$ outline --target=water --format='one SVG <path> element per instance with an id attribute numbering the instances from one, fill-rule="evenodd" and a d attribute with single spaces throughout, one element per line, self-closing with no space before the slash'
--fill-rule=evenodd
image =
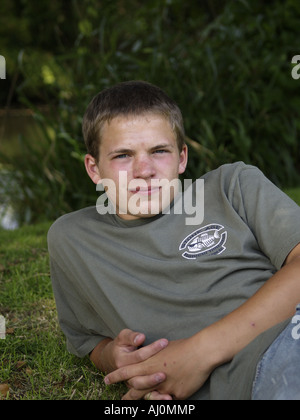
<path id="1" fill-rule="evenodd" d="M 0 109 L 0 152 L 4 153 L 10 156 L 17 156 L 19 153 L 19 142 L 20 134 L 26 138 L 30 138 L 34 142 L 38 144 L 41 141 L 42 133 L 40 128 L 33 116 L 32 112 L 29 110 L 9 110 L 9 112 Z"/>
<path id="2" fill-rule="evenodd" d="M 0 206 L 0 227 L 9 230 L 13 230 L 18 228 L 18 224 L 17 217 L 13 209 L 6 200 L 6 202 L 1 201 Z M 12 190 L 13 179 L 7 170 L 4 170 L 0 165 L 0 196 L 2 200 L 7 196 L 4 193 L 5 189 Z"/>
<path id="3" fill-rule="evenodd" d="M 4 153 L 9 156 L 17 156 L 19 152 L 19 139 L 20 135 L 33 139 L 33 141 L 38 141 L 41 137 L 41 132 L 30 110 L 9 110 L 8 114 L 6 110 L 0 110 L 0 152 Z M 18 228 L 17 218 L 12 207 L 7 204 L 2 202 L 0 205 L 0 227 L 12 230 Z M 0 162 L 0 197 L 3 192 L 3 181 L 6 182 L 5 186 L 7 187 L 7 172 L 4 168 L 5 162 Z M 9 185 L 9 190 L 14 191 L 14 189 Z M 1 187 L 1 182 L 2 184 L 2 190 Z"/>
<path id="4" fill-rule="evenodd" d="M 18 228 L 19 226 L 16 216 L 15 212 L 11 206 L 5 207 L 1 205 L 0 206 L 0 224 L 1 228 L 8 230 L 14 230 Z"/>

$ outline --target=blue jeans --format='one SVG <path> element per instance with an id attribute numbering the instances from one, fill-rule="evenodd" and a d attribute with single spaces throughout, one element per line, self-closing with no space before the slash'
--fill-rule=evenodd
<path id="1" fill-rule="evenodd" d="M 286 329 L 282 332 L 265 353 L 258 365 L 252 393 L 252 400 L 300 400 L 300 303 L 297 307 L 297 311 L 291 322 Z"/>

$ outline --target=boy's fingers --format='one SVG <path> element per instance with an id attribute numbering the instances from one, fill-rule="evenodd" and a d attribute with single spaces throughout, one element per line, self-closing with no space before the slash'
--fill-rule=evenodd
<path id="1" fill-rule="evenodd" d="M 134 367 L 136 366 L 132 365 L 128 366 L 122 367 L 108 374 L 104 379 L 105 385 L 109 385 L 125 381 L 127 381 L 136 375 Z"/>
<path id="2" fill-rule="evenodd" d="M 164 349 L 168 346 L 168 340 L 166 339 L 160 339 L 146 346 L 141 348 L 135 352 L 136 361 L 138 364 L 138 362 L 146 360 L 159 352 Z"/>
<path id="3" fill-rule="evenodd" d="M 145 340 L 145 335 L 141 333 L 132 331 L 133 330 L 127 329 L 123 329 L 119 334 L 116 340 L 117 341 L 117 345 L 122 346 L 129 346 L 138 347 L 142 345 Z"/>
<path id="4" fill-rule="evenodd" d="M 135 351 L 128 353 L 126 356 L 127 363 L 128 365 L 137 363 L 142 362 L 155 355 L 168 346 L 168 340 L 166 339 L 160 339 L 150 344 Z"/>
<path id="5" fill-rule="evenodd" d="M 173 399 L 171 395 L 167 394 L 160 394 L 160 393 L 156 391 L 152 391 L 144 396 L 144 399 L 147 400 L 169 400 L 169 401 Z"/>
<path id="6" fill-rule="evenodd" d="M 167 375 L 161 372 L 159 373 L 158 373 L 146 376 L 138 376 L 133 378 L 128 381 L 127 380 L 127 384 L 131 389 L 133 388 L 137 390 L 147 390 L 153 388 L 154 388 L 161 383 L 165 381 Z"/>
<path id="7" fill-rule="evenodd" d="M 139 363 L 145 361 L 167 347 L 169 341 L 165 339 L 161 339 L 147 346 L 141 348 L 137 350 L 128 352 L 123 358 L 122 366 L 115 370 L 109 374 L 105 378 L 105 382 L 107 385 L 120 382 L 127 381 L 135 376 L 142 376 L 147 375 L 144 367 Z"/>
<path id="8" fill-rule="evenodd" d="M 128 381 L 132 378 L 139 376 L 147 376 L 147 372 L 145 372 L 145 367 L 139 363 L 144 361 L 166 348 L 168 344 L 168 340 L 164 339 L 160 339 L 153 343 L 138 350 L 128 353 L 127 357 L 127 361 L 126 365 L 112 372 L 105 377 L 104 381 L 107 385 L 121 382 Z"/>
<path id="9" fill-rule="evenodd" d="M 162 394 L 157 391 L 153 390 L 152 392 L 151 390 L 145 391 L 141 391 L 134 389 L 130 389 L 122 398 L 122 400 L 142 400 L 140 399 L 149 400 L 171 400 L 173 399 L 171 395 L 167 394 Z"/>

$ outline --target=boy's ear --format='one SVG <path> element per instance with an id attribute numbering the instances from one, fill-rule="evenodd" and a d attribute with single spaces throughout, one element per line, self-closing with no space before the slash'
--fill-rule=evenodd
<path id="1" fill-rule="evenodd" d="M 184 145 L 182 150 L 180 154 L 179 169 L 178 173 L 181 174 L 183 174 L 185 172 L 188 160 L 188 149 L 187 145 Z"/>
<path id="2" fill-rule="evenodd" d="M 95 158 L 94 158 L 89 154 L 88 153 L 85 157 L 85 167 L 88 174 L 92 181 L 96 184 L 100 183 L 101 181 L 101 179 L 98 166 Z"/>

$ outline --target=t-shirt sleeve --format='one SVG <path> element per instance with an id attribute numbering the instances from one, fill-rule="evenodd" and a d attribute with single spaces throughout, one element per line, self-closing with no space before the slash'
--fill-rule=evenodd
<path id="1" fill-rule="evenodd" d="M 294 247 L 300 243 L 300 207 L 269 180 L 265 177 L 261 171 L 255 167 L 245 165 L 241 165 L 233 190 L 233 203 L 242 218 L 252 231 L 256 238 L 262 252 L 268 257 L 277 270 L 281 268 L 285 260 Z"/>
<path id="2" fill-rule="evenodd" d="M 94 317 L 93 311 L 85 301 L 79 295 L 79 294 L 73 286 L 67 274 L 57 263 L 53 258 L 50 258 L 51 277 L 58 315 L 59 323 L 64 334 L 65 334 L 67 341 L 67 348 L 69 352 L 79 357 L 83 357 L 90 353 L 97 345 L 101 341 L 106 337 L 102 336 L 99 332 L 91 330 L 86 327 Z"/>

